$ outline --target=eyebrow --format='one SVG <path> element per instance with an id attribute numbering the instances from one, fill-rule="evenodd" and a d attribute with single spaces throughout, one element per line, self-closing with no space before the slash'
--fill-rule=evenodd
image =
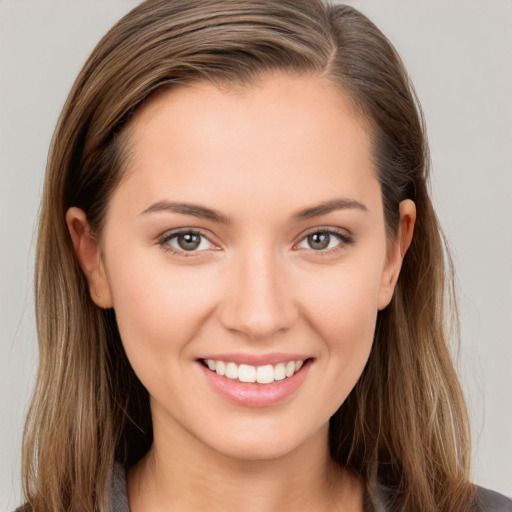
<path id="1" fill-rule="evenodd" d="M 355 200 L 346 198 L 339 198 L 327 201 L 315 206 L 307 208 L 296 213 L 292 217 L 293 221 L 297 222 L 307 220 L 318 216 L 325 215 L 334 211 L 349 209 L 357 209 L 365 212 L 368 211 L 367 207 L 363 204 Z"/>
<path id="2" fill-rule="evenodd" d="M 232 219 L 219 212 L 217 210 L 191 203 L 173 202 L 163 200 L 155 203 L 143 211 L 141 215 L 157 212 L 170 212 L 194 216 L 200 218 L 207 219 L 222 224 L 232 224 Z M 363 204 L 355 200 L 344 198 L 339 198 L 324 202 L 318 205 L 306 208 L 292 215 L 293 222 L 299 222 L 330 213 L 334 211 L 348 209 L 358 209 L 362 211 L 368 211 L 367 207 Z"/>
<path id="3" fill-rule="evenodd" d="M 171 202 L 164 200 L 155 203 L 141 213 L 141 215 L 157 212 L 161 212 L 165 211 L 194 216 L 200 218 L 207 219 L 222 224 L 231 224 L 232 220 L 218 211 L 210 208 L 190 203 L 176 202 Z"/>

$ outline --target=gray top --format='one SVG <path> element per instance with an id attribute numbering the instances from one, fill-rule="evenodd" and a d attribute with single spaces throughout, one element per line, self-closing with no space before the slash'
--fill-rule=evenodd
<path id="1" fill-rule="evenodd" d="M 116 464 L 114 467 L 110 497 L 110 512 L 130 512 L 128 502 L 126 478 L 125 469 L 120 464 Z"/>
<path id="2" fill-rule="evenodd" d="M 512 500 L 500 494 L 490 490 L 486 489 L 479 488 L 478 494 L 480 506 L 480 510 L 483 512 L 512 512 Z"/>
<path id="3" fill-rule="evenodd" d="M 478 507 L 475 512 L 512 512 L 512 500 L 500 494 L 490 490 L 478 487 L 477 494 Z M 130 512 L 128 503 L 125 471 L 119 464 L 114 467 L 111 495 L 111 512 Z M 386 512 L 386 508 L 382 502 L 386 499 L 379 499 L 380 504 L 375 504 L 367 503 L 365 507 L 365 512 Z M 380 492 L 381 498 L 386 492 Z"/>

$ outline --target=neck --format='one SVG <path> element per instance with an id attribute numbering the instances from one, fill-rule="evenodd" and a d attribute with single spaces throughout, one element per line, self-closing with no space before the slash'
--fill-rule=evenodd
<path id="1" fill-rule="evenodd" d="M 128 474 L 128 495 L 131 512 L 179 510 L 183 512 L 241 510 L 248 512 L 267 512 L 307 510 L 363 510 L 363 485 L 353 475 L 333 462 L 329 455 L 328 442 L 328 425 L 291 452 L 279 457 L 263 460 L 245 460 L 225 455 L 208 447 L 186 432 L 166 436 L 155 427 L 153 446 L 149 452 Z"/>

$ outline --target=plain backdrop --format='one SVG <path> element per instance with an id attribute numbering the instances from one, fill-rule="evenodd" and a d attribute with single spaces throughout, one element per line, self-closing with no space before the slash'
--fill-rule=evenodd
<path id="1" fill-rule="evenodd" d="M 474 480 L 482 485 L 512 496 L 512 42 L 512 1 L 430 0 L 354 0 L 349 2 L 365 13 L 386 33 L 403 57 L 414 82 L 427 119 L 433 164 L 433 197 L 452 248 L 458 273 L 462 326 L 462 342 L 457 363 L 470 408 L 474 446 Z M 11 511 L 20 501 L 20 457 L 22 428 L 36 368 L 37 354 L 32 295 L 33 258 L 38 207 L 48 145 L 60 110 L 74 79 L 91 50 L 109 26 L 138 2 L 113 0 L 5 0 L 0 2 L 0 374 L 3 384 L 0 388 L 0 511 Z"/>

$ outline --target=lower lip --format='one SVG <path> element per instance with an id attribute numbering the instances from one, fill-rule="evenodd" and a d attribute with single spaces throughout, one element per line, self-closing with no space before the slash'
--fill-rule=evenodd
<path id="1" fill-rule="evenodd" d="M 293 376 L 269 384 L 243 383 L 221 376 L 205 367 L 202 363 L 198 362 L 200 369 L 212 387 L 216 391 L 229 400 L 242 406 L 258 408 L 272 406 L 284 400 L 295 392 L 303 382 L 311 365 L 312 361 L 308 360 Z"/>

